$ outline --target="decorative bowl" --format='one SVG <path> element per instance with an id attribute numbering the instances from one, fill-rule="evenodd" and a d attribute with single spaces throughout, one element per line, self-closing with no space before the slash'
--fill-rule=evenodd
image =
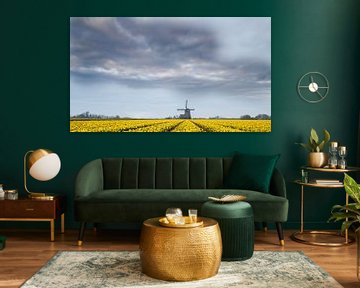
<path id="1" fill-rule="evenodd" d="M 240 195 L 224 195 L 220 198 L 212 197 L 208 197 L 208 199 L 212 200 L 212 201 L 225 203 L 226 202 L 233 202 L 242 201 L 246 199 L 246 196 Z"/>

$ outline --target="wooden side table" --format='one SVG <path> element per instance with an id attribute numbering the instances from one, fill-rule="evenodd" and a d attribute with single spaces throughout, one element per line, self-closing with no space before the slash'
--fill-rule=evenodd
<path id="1" fill-rule="evenodd" d="M 55 196 L 53 200 L 41 200 L 26 198 L 20 198 L 16 200 L 0 200 L 0 221 L 46 221 L 50 222 L 50 240 L 54 241 L 55 220 L 60 216 L 61 218 L 61 233 L 64 233 L 65 208 L 66 208 L 65 196 Z"/>

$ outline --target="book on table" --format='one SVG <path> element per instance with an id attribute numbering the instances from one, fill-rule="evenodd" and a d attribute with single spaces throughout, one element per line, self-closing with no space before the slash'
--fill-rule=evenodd
<path id="1" fill-rule="evenodd" d="M 334 184 L 334 185 L 338 184 L 342 184 L 343 183 L 339 181 L 341 180 L 331 179 L 315 179 L 314 183 L 315 182 L 317 184 L 324 184 L 329 185 Z"/>

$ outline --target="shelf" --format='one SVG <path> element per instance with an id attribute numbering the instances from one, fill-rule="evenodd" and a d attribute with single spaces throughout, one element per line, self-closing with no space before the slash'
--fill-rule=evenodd
<path id="1" fill-rule="evenodd" d="M 302 180 L 295 180 L 294 183 L 296 183 L 296 184 L 310 187 L 327 188 L 343 188 L 344 186 L 342 182 L 334 184 L 319 184 L 314 182 L 304 183 L 300 181 Z"/>
<path id="2" fill-rule="evenodd" d="M 353 172 L 360 171 L 360 167 L 348 167 L 345 169 L 340 169 L 322 168 L 317 168 L 305 166 L 302 166 L 301 169 L 311 170 L 314 171 L 325 172 L 336 173 Z"/>

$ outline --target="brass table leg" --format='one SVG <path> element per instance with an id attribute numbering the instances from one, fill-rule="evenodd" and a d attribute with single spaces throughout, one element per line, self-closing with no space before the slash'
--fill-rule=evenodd
<path id="1" fill-rule="evenodd" d="M 64 234 L 65 228 L 65 221 L 64 217 L 65 213 L 61 214 L 61 233 Z"/>
<path id="2" fill-rule="evenodd" d="M 348 244 L 349 242 L 348 229 L 346 229 L 345 232 L 345 243 Z M 345 193 L 346 195 L 346 205 L 348 205 L 348 198 L 349 198 L 347 193 Z M 346 221 L 348 221 L 348 218 L 346 218 Z M 348 212 L 348 210 L 345 211 Z"/>
<path id="3" fill-rule="evenodd" d="M 300 215 L 301 213 L 300 218 L 300 232 L 303 233 L 304 231 L 304 187 L 305 186 L 301 185 L 301 208 Z"/>
<path id="4" fill-rule="evenodd" d="M 347 228 L 345 231 L 345 237 L 343 237 L 340 233 L 332 231 L 305 231 L 304 228 L 304 185 L 301 185 L 300 206 L 300 231 L 294 233 L 289 237 L 293 240 L 297 242 L 310 245 L 323 246 L 337 247 L 353 243 L 356 240 L 352 237 L 349 237 Z M 316 239 L 312 240 L 306 240 L 300 237 L 304 235 L 309 235 L 313 236 L 320 235 L 329 235 L 334 236 L 341 237 L 345 238 L 345 241 L 341 242 L 317 242 Z M 346 193 L 346 205 L 348 205 L 348 196 Z"/>
<path id="5" fill-rule="evenodd" d="M 50 222 L 51 238 L 52 243 L 54 240 L 54 219 L 51 219 Z"/>

